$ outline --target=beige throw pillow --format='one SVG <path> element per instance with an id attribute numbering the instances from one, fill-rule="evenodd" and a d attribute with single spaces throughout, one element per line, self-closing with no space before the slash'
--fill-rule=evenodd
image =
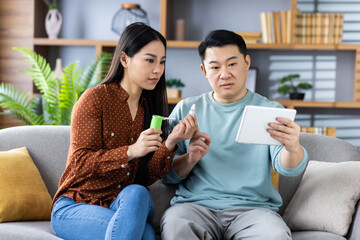
<path id="1" fill-rule="evenodd" d="M 352 221 L 352 216 L 355 210 L 355 206 L 360 197 L 360 161 L 343 162 L 335 163 L 315 161 L 310 161 L 307 167 L 299 187 L 286 209 L 283 216 L 284 220 L 292 230 L 306 230 L 323 231 L 337 234 L 343 236 L 347 234 L 350 225 Z"/>
<path id="2" fill-rule="evenodd" d="M 26 220 L 50 220 L 51 208 L 52 200 L 38 170 L 25 147 L 3 152 L 0 152 L 0 222 L 4 222 Z"/>

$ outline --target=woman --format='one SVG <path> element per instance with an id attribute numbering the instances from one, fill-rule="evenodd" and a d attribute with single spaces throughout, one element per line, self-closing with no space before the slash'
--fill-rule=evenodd
<path id="1" fill-rule="evenodd" d="M 150 27 L 140 23 L 135 23 L 128 26 L 124 31 L 115 50 L 114 57 L 109 72 L 101 85 L 85 91 L 74 107 L 72 116 L 69 153 L 66 168 L 60 180 L 59 187 L 54 199 L 51 222 L 54 233 L 63 239 L 155 239 L 155 234 L 151 225 L 153 214 L 153 203 L 148 190 L 144 187 L 163 177 L 169 171 L 176 148 L 178 142 L 192 137 L 197 128 L 195 117 L 188 115 L 167 135 L 165 122 L 162 130 L 149 129 L 151 118 L 153 114 L 165 116 L 167 103 L 164 74 L 166 41 L 162 35 Z"/>

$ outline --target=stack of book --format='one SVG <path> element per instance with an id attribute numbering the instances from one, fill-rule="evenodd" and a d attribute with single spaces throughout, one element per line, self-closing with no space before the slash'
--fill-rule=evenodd
<path id="1" fill-rule="evenodd" d="M 304 132 L 316 134 L 320 134 L 328 136 L 335 137 L 336 135 L 336 128 L 326 127 L 301 127 L 301 132 Z"/>
<path id="2" fill-rule="evenodd" d="M 262 36 L 262 43 L 291 43 L 291 10 L 285 11 L 263 12 L 260 13 L 260 20 Z"/>
<path id="3" fill-rule="evenodd" d="M 344 14 L 340 13 L 304 13 L 297 10 L 295 24 L 292 24 L 292 14 L 290 10 L 283 10 L 285 11 L 263 12 L 260 13 L 260 18 L 262 38 L 262 43 L 292 43 L 291 36 L 292 25 L 295 25 L 295 42 L 303 44 L 341 44 L 342 42 L 343 27 L 344 21 Z"/>
<path id="4" fill-rule="evenodd" d="M 344 19 L 344 14 L 338 13 L 308 13 L 298 12 L 296 15 L 296 43 L 309 44 L 338 44 L 342 43 L 342 39 Z"/>

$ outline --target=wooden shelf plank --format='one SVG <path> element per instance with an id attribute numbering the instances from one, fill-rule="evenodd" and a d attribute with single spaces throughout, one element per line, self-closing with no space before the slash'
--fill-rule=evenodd
<path id="1" fill-rule="evenodd" d="M 335 44 L 337 45 L 331 44 L 278 44 L 280 43 L 275 44 L 253 43 L 247 43 L 247 48 L 250 49 L 284 49 L 289 50 L 293 49 L 298 50 L 346 50 L 353 51 L 359 49 L 359 45 L 341 44 Z M 168 45 L 169 47 L 180 48 L 196 48 L 200 45 L 200 41 L 180 41 L 168 40 Z"/>
<path id="2" fill-rule="evenodd" d="M 335 106 L 334 102 L 325 102 L 311 101 L 293 100 L 273 100 L 271 101 L 276 101 L 283 105 L 284 106 L 289 108 L 304 107 L 308 107 L 315 108 L 313 107 L 326 108 L 332 108 Z"/>
<path id="3" fill-rule="evenodd" d="M 292 100 L 270 100 L 272 101 L 276 101 L 283 105 L 284 106 L 290 108 L 295 108 L 299 107 L 304 108 L 347 108 L 360 109 L 360 102 L 333 102 L 313 101 Z M 184 98 L 169 98 L 168 101 L 169 104 L 176 104 Z"/>
<path id="4" fill-rule="evenodd" d="M 99 45 L 111 47 L 116 47 L 117 43 L 117 41 L 105 40 L 98 40 L 78 39 L 58 39 L 38 38 L 34 38 L 33 43 L 38 46 L 97 46 Z"/>
<path id="5" fill-rule="evenodd" d="M 201 41 L 182 41 L 168 40 L 167 43 L 168 47 L 179 48 L 197 48 L 199 46 L 200 42 Z"/>
<path id="6" fill-rule="evenodd" d="M 288 44 L 275 44 L 253 43 L 248 43 L 247 46 L 250 49 L 285 49 L 289 50 L 293 49 L 298 50 L 355 50 L 360 49 L 360 45 L 344 44 Z M 116 47 L 118 41 L 108 40 L 99 40 L 77 39 L 62 39 L 34 38 L 33 43 L 38 46 L 98 46 L 98 45 L 106 47 Z M 201 41 L 180 41 L 168 40 L 167 42 L 169 47 L 176 48 L 197 48 Z"/>
<path id="7" fill-rule="evenodd" d="M 271 101 L 276 101 L 283 105 L 284 106 L 294 108 L 299 107 L 318 108 L 349 108 L 360 109 L 360 102 L 332 102 L 312 101 L 292 100 L 273 100 Z"/>

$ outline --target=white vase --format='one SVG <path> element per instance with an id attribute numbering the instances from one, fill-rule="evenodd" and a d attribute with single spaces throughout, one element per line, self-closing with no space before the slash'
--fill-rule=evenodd
<path id="1" fill-rule="evenodd" d="M 53 73 L 53 77 L 57 77 L 61 82 L 63 76 L 62 65 L 62 60 L 61 58 L 57 58 L 56 61 L 56 63 L 55 68 Z"/>
<path id="2" fill-rule="evenodd" d="M 45 23 L 46 32 L 47 32 L 49 39 L 54 39 L 58 38 L 62 24 L 62 16 L 58 9 L 51 9 L 53 10 L 49 10 L 46 16 Z"/>

